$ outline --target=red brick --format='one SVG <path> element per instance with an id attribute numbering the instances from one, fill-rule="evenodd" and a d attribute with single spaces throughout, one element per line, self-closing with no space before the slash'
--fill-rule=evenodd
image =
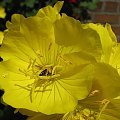
<path id="1" fill-rule="evenodd" d="M 117 9 L 119 6 L 118 2 L 105 2 L 105 11 L 108 12 L 117 12 Z"/>
<path id="2" fill-rule="evenodd" d="M 118 42 L 120 42 L 120 36 L 119 35 L 117 36 Z"/>
<path id="3" fill-rule="evenodd" d="M 116 35 L 120 35 L 120 26 L 118 27 L 112 26 L 112 29 Z"/>
<path id="4" fill-rule="evenodd" d="M 98 2 L 97 5 L 97 9 L 96 7 L 95 11 L 99 12 L 97 11 L 102 11 L 103 2 Z"/>
<path id="5" fill-rule="evenodd" d="M 94 22 L 104 23 L 108 22 L 106 23 L 115 24 L 119 24 L 119 15 L 110 15 L 100 14 L 96 14 L 94 18 L 95 21 Z"/>
<path id="6" fill-rule="evenodd" d="M 119 14 L 120 12 L 120 2 L 119 4 Z"/>

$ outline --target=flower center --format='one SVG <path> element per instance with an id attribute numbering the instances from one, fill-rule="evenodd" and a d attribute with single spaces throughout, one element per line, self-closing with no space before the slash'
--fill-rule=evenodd
<path id="1" fill-rule="evenodd" d="M 19 71 L 25 74 L 25 76 L 29 76 L 31 80 L 32 79 L 33 80 L 34 78 L 34 81 L 30 84 L 29 84 L 26 86 L 21 86 L 17 84 L 15 84 L 15 85 L 30 91 L 30 100 L 32 103 L 33 99 L 32 101 L 33 97 L 33 94 L 36 92 L 41 92 L 50 91 L 51 89 L 47 87 L 49 86 L 60 77 L 60 74 L 58 74 L 58 70 L 56 70 L 62 66 L 52 65 L 40 65 L 35 61 L 37 60 L 33 60 L 32 62 L 31 60 L 27 68 L 28 69 L 23 70 L 19 69 Z"/>
<path id="2" fill-rule="evenodd" d="M 51 76 L 53 74 L 48 70 L 46 69 L 42 71 L 39 75 L 40 76 Z"/>

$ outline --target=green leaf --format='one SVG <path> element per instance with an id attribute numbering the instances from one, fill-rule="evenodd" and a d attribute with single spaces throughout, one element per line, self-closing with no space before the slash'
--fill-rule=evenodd
<path id="1" fill-rule="evenodd" d="M 81 2 L 80 5 L 82 7 L 87 8 L 88 6 L 88 2 Z"/>
<path id="2" fill-rule="evenodd" d="M 4 114 L 4 113 L 0 108 L 0 119 Z"/>
<path id="3" fill-rule="evenodd" d="M 27 7 L 33 8 L 34 6 L 35 0 L 26 0 L 25 2 Z"/>
<path id="4" fill-rule="evenodd" d="M 90 10 L 94 10 L 96 7 L 96 3 L 92 3 L 90 2 L 88 3 L 88 7 Z"/>

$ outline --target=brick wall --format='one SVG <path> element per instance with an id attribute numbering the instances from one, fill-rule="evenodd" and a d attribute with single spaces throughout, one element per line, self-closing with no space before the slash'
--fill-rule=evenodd
<path id="1" fill-rule="evenodd" d="M 92 17 L 92 21 L 95 23 L 101 23 L 105 24 L 106 22 L 111 24 L 113 30 L 117 36 L 119 41 L 120 41 L 120 0 L 100 0 L 100 1 L 97 5 L 97 6 L 96 10 L 92 11 L 90 11 L 90 13 Z"/>

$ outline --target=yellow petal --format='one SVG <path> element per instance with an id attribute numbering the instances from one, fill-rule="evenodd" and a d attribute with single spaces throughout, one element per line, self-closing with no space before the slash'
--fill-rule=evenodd
<path id="1" fill-rule="evenodd" d="M 104 98 L 110 99 L 115 97 L 119 95 L 120 94 L 119 90 L 120 92 L 120 84 L 119 80 L 120 82 L 120 77 L 116 69 L 107 64 L 102 63 L 98 63 L 97 65 L 96 63 L 95 74 L 95 81 L 93 83 L 93 89 L 95 90 L 99 90 L 99 92 L 101 96 L 99 97 Z"/>
<path id="2" fill-rule="evenodd" d="M 11 84 L 15 83 L 18 84 L 16 83 L 20 81 L 18 80 L 20 80 L 24 79 L 22 80 L 27 79 L 30 77 L 26 77 L 23 73 L 22 74 L 19 70 L 20 67 L 21 69 L 27 67 L 26 63 L 22 61 L 17 61 L 19 60 L 16 61 L 8 60 L 6 61 L 0 62 L 0 69 L 1 67 L 0 72 L 0 86 L 1 84 L 2 88 L 7 89 L 9 89 L 9 85 L 11 85 L 6 83 L 9 82 L 11 82 Z"/>
<path id="3" fill-rule="evenodd" d="M 5 18 L 6 15 L 5 10 L 3 7 L 0 7 L 0 18 Z"/>
<path id="4" fill-rule="evenodd" d="M 112 51 L 113 41 L 116 41 L 112 39 L 116 39 L 115 38 L 111 30 L 109 25 L 107 24 L 106 23 L 106 27 L 105 27 L 100 24 L 95 24 L 91 23 L 89 24 L 88 25 L 88 26 L 97 32 L 100 38 L 102 49 L 102 54 L 101 61 L 107 63 L 109 62 L 110 56 Z"/>
<path id="5" fill-rule="evenodd" d="M 56 81 L 52 84 L 47 87 L 48 91 L 43 91 L 39 88 L 33 95 L 33 102 L 30 101 L 30 90 L 31 90 L 28 86 L 27 88 L 28 84 L 30 86 L 34 81 L 34 79 L 30 79 L 30 77 L 25 75 L 19 71 L 19 67 L 22 65 L 23 70 L 25 68 L 25 64 L 18 61 L 16 63 L 12 61 L 5 61 L 7 62 L 2 62 L 0 65 L 1 70 L 0 71 L 0 77 L 1 75 L 0 82 L 2 87 L 5 91 L 5 93 L 3 96 L 3 98 L 4 102 L 16 108 L 25 108 L 33 111 L 45 113 L 45 114 L 62 113 L 68 112 L 74 109 L 74 108 L 77 104 L 77 100 L 85 98 L 88 94 L 91 88 L 91 78 L 88 78 L 89 74 L 89 73 L 91 70 L 91 66 L 85 67 L 81 68 L 83 67 L 79 66 L 75 69 L 74 74 L 68 77 L 64 77 Z M 16 95 L 19 95 L 16 99 L 15 98 Z M 21 104 L 22 100 L 24 103 Z M 14 65 L 14 67 L 11 66 Z M 23 100 L 24 98 L 24 102 Z"/>
<path id="6" fill-rule="evenodd" d="M 57 120 L 62 118 L 62 115 L 57 114 L 47 115 L 39 113 L 38 114 L 32 117 L 28 117 L 27 120 Z"/>
<path id="7" fill-rule="evenodd" d="M 34 116 L 38 114 L 38 112 L 36 112 L 25 109 L 20 108 L 18 111 L 23 115 L 32 116 Z M 41 112 L 41 114 L 42 114 L 42 113 Z"/>
<path id="8" fill-rule="evenodd" d="M 63 5 L 64 1 L 58 1 L 54 6 L 54 10 L 55 8 L 58 12 L 59 13 Z"/>
<path id="9" fill-rule="evenodd" d="M 83 52 L 74 52 L 72 53 L 68 53 L 63 55 L 61 59 L 61 65 L 66 66 L 66 67 L 62 69 L 64 69 L 61 73 L 60 81 L 59 79 L 58 82 L 65 88 L 66 88 L 67 91 L 76 98 L 78 98 L 78 100 L 85 98 L 89 93 L 91 89 L 91 87 L 93 76 L 93 72 L 94 66 L 90 63 L 94 63 L 96 62 L 94 58 L 95 57 L 89 56 L 91 55 L 86 54 Z M 68 66 L 66 65 L 67 63 L 68 65 Z"/>
<path id="10" fill-rule="evenodd" d="M 113 43 L 117 43 L 117 39 L 116 36 L 112 30 L 111 25 L 107 23 L 105 26 L 105 28 L 107 28 L 109 34 L 113 42 Z"/>
<path id="11" fill-rule="evenodd" d="M 84 51 L 97 58 L 100 58 L 101 52 L 101 44 L 100 39 L 96 31 L 92 30 L 92 29 L 87 27 L 87 25 L 84 25 L 82 24 L 78 21 L 72 18 L 65 15 L 63 15 L 61 19 L 56 21 L 55 24 L 55 39 L 56 43 L 60 44 L 58 45 L 67 46 L 73 46 L 77 47 L 78 51 Z"/>
<path id="12" fill-rule="evenodd" d="M 32 90 L 28 87 L 27 86 L 32 84 L 34 81 L 34 79 L 30 79 L 30 77 L 25 75 L 19 71 L 19 67 L 18 65 L 19 61 L 16 65 L 14 62 L 10 61 L 0 62 L 0 84 L 4 90 L 5 92 L 5 94 L 3 96 L 3 100 L 5 103 L 10 105 L 16 108 L 26 108 L 33 111 L 46 113 L 47 114 L 60 113 L 64 113 L 70 111 L 75 107 L 77 103 L 77 99 L 76 99 L 64 88 L 57 82 L 55 82 L 47 88 L 48 90 L 49 91 L 42 92 L 39 88 L 37 93 L 36 91 L 33 97 L 33 102 L 30 101 L 30 90 Z M 25 64 L 24 64 L 20 62 L 24 67 L 22 68 L 25 68 Z M 17 97 L 15 99 L 15 96 L 19 96 Z M 22 100 L 24 102 L 21 104 Z M 11 66 L 14 65 L 14 67 Z"/>
<path id="13" fill-rule="evenodd" d="M 6 22 L 6 26 L 9 30 L 20 31 L 20 23 L 22 20 L 23 18 L 24 20 L 24 16 L 23 16 L 19 14 L 13 14 L 11 18 L 11 22 L 9 21 Z"/>
<path id="14" fill-rule="evenodd" d="M 64 88 L 73 96 L 79 100 L 83 99 L 87 97 L 91 89 L 92 84 L 93 72 L 92 74 L 93 70 L 93 66 L 91 65 L 87 65 L 89 66 L 79 66 L 75 67 L 71 70 L 69 70 L 69 73 L 65 72 L 67 73 L 63 73 L 65 74 L 61 76 L 64 78 L 60 78 L 62 79 L 57 82 Z"/>
<path id="15" fill-rule="evenodd" d="M 15 58 L 15 56 L 20 59 L 22 59 L 28 62 L 30 61 L 29 55 L 34 59 L 35 59 L 38 61 L 37 55 L 42 56 L 44 56 L 48 50 L 49 47 L 52 41 L 53 43 L 54 39 L 52 26 L 50 22 L 47 18 L 41 19 L 38 17 L 34 17 L 26 18 L 26 19 L 19 15 L 14 15 L 13 14 L 12 21 L 11 25 L 8 25 L 8 31 L 10 32 L 7 32 L 1 48 L 0 53 L 4 60 L 6 60 L 14 56 Z M 46 30 L 47 28 L 47 32 Z M 37 29 L 34 29 L 35 28 Z M 43 51 L 45 52 L 42 52 Z"/>
<path id="16" fill-rule="evenodd" d="M 60 18 L 60 14 L 59 13 L 63 5 L 63 1 L 59 1 L 53 6 L 55 7 L 49 6 L 45 7 L 39 10 L 37 14 L 37 16 L 41 17 L 39 18 L 47 17 L 53 22 L 54 22 L 58 19 Z"/>
<path id="17" fill-rule="evenodd" d="M 120 51 L 120 44 L 118 43 L 117 42 L 117 46 L 114 46 L 113 51 L 111 53 L 109 64 L 117 70 L 120 76 L 120 53 L 119 55 Z"/>
<path id="18" fill-rule="evenodd" d="M 4 33 L 0 31 L 0 43 L 1 45 L 4 37 Z"/>
<path id="19" fill-rule="evenodd" d="M 6 85 L 6 89 L 4 84 L 5 91 L 5 95 L 4 93 L 3 98 L 4 102 L 16 108 L 26 108 L 33 111 L 37 112 L 41 112 L 47 114 L 59 113 L 63 113 L 67 112 L 71 110 L 76 106 L 77 102 L 77 100 L 70 95 L 64 88 L 60 87 L 60 85 L 56 83 L 51 87 L 48 89 L 53 89 L 45 92 L 36 92 L 33 97 L 34 99 L 32 103 L 31 102 L 29 97 L 30 95 L 30 90 L 28 90 L 22 87 L 19 86 L 28 86 L 26 85 L 31 84 L 32 81 L 29 82 L 29 79 L 27 82 L 27 79 L 25 83 L 25 80 L 22 84 L 22 82 L 14 82 L 14 84 L 11 83 L 6 81 L 9 85 L 10 86 Z M 16 94 L 19 97 L 15 98 Z M 14 89 L 14 92 L 10 92 L 13 91 Z M 21 103 L 22 101 L 22 105 Z"/>

